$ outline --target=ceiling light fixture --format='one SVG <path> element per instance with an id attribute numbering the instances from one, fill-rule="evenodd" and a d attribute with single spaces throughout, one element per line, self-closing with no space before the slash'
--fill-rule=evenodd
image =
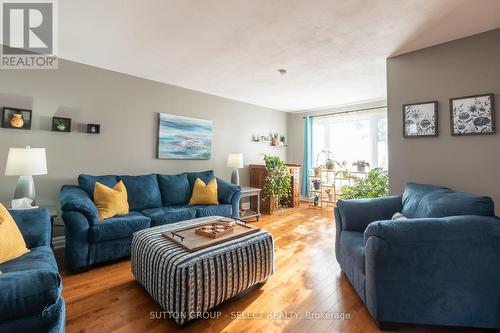
<path id="1" fill-rule="evenodd" d="M 278 69 L 278 72 L 282 75 L 283 75 L 287 74 L 287 70 L 283 68 L 279 68 L 281 69 Z"/>

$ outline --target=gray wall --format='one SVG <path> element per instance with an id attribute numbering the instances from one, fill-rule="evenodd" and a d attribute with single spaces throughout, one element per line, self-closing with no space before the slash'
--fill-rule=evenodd
<path id="1" fill-rule="evenodd" d="M 17 177 L 7 177 L 3 175 L 9 147 L 22 147 L 26 145 L 47 148 L 48 175 L 35 177 L 39 204 L 59 204 L 59 190 L 62 184 L 75 184 L 78 173 L 101 174 L 143 174 L 155 172 L 171 174 L 187 171 L 214 169 L 218 176 L 229 180 L 231 170 L 226 165 L 228 152 L 244 152 L 245 169 L 240 170 L 242 184 L 248 184 L 249 176 L 247 166 L 251 163 L 262 163 L 262 154 L 267 153 L 286 159 L 286 148 L 251 142 L 252 133 L 278 132 L 286 135 L 287 119 L 286 113 L 214 96 L 68 61 L 60 61 L 58 70 L 2 70 L 0 74 L 0 106 L 33 109 L 33 122 L 31 131 L 0 129 L 0 202 L 10 205 Z M 212 160 L 156 160 L 157 112 L 169 113 L 213 120 Z M 73 133 L 51 133 L 51 116 L 70 117 L 73 121 Z M 86 123 L 101 123 L 101 135 L 89 135 L 82 132 Z M 55 236 L 63 234 L 60 227 Z"/>
<path id="2" fill-rule="evenodd" d="M 500 134 L 481 136 L 451 137 L 450 132 L 449 98 L 486 93 L 494 93 L 496 98 L 497 117 L 500 106 L 500 29 L 499 29 L 388 59 L 387 68 L 389 154 L 390 187 L 392 193 L 399 193 L 407 181 L 413 181 L 451 186 L 455 189 L 489 195 L 500 205 L 500 158 L 498 153 L 500 145 Z M 402 104 L 436 99 L 439 103 L 439 136 L 435 138 L 419 138 L 403 139 L 402 134 Z"/>

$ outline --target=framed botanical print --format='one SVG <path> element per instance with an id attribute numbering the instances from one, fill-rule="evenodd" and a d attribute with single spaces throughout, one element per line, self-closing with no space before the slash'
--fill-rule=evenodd
<path id="1" fill-rule="evenodd" d="M 403 136 L 407 138 L 416 137 L 421 137 L 438 136 L 438 102 L 436 101 L 427 102 L 408 104 L 403 105 Z"/>
<path id="2" fill-rule="evenodd" d="M 496 132 L 495 123 L 494 96 L 493 94 L 486 94 L 482 95 L 470 96 L 450 99 L 451 134 L 454 136 L 471 135 L 482 135 L 493 134 Z"/>

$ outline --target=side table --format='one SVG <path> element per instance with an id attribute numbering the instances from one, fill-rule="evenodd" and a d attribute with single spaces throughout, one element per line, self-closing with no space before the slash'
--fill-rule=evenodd
<path id="1" fill-rule="evenodd" d="M 245 186 L 241 186 L 241 198 L 249 197 L 254 200 L 257 202 L 253 205 L 256 207 L 251 206 L 250 210 L 247 210 L 241 217 L 240 215 L 240 219 L 245 220 L 255 217 L 259 222 L 261 216 L 260 211 L 260 194 L 261 190 L 260 188 L 256 188 Z M 252 197 L 257 197 L 255 198 L 251 198 Z"/>

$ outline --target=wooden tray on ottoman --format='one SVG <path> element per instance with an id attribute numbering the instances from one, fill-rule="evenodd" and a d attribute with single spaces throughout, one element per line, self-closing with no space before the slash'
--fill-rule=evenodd
<path id="1" fill-rule="evenodd" d="M 231 228 L 228 228 L 222 232 L 219 232 L 215 237 L 212 235 L 207 235 L 199 231 L 201 227 L 214 224 L 223 224 L 227 226 L 230 224 L 226 221 L 227 219 L 220 220 L 219 218 L 202 224 L 173 230 L 162 233 L 164 237 L 179 244 L 189 251 L 192 252 L 218 244 L 237 238 L 243 237 L 256 232 L 260 231 L 260 228 L 254 227 L 243 222 L 237 222 L 231 225 Z"/>

